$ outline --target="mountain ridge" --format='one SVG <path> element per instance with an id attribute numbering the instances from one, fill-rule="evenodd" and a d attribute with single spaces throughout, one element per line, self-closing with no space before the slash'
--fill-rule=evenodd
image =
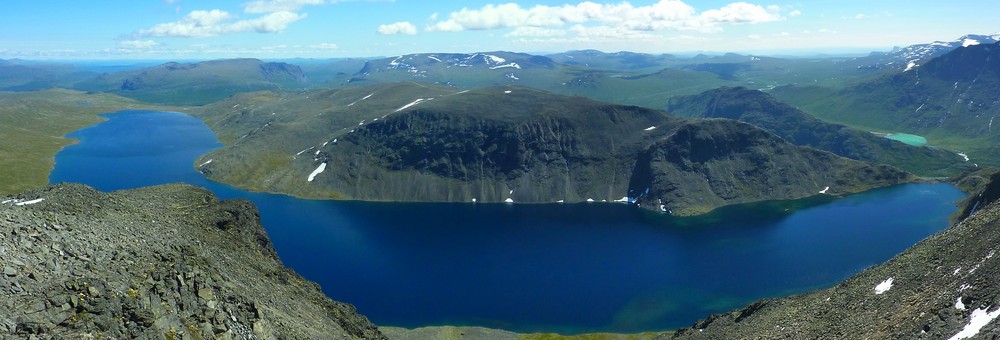
<path id="1" fill-rule="evenodd" d="M 398 91 L 412 91 L 409 97 L 395 99 L 399 109 L 365 113 L 366 97 L 379 95 L 379 88 L 351 88 L 352 97 L 334 100 L 343 104 L 329 113 L 311 114 L 270 107 L 220 115 L 209 110 L 198 113 L 228 146 L 199 158 L 197 168 L 212 179 L 256 190 L 287 193 L 302 197 L 398 201 L 503 202 L 537 203 L 603 201 L 631 202 L 647 209 L 695 215 L 722 205 L 754 200 L 800 198 L 821 193 L 846 193 L 913 180 L 911 176 L 891 167 L 874 167 L 815 150 L 792 146 L 770 133 L 740 122 L 717 120 L 691 122 L 673 117 L 662 111 L 604 103 L 580 97 L 561 96 L 537 90 L 515 87 L 498 87 L 454 92 L 446 88 L 423 87 L 413 83 L 390 85 Z M 789 155 L 781 160 L 797 173 L 794 181 L 783 182 L 766 172 L 752 172 L 755 166 L 766 165 L 773 154 Z M 693 174 L 699 181 L 713 184 L 693 192 L 695 181 L 672 182 L 658 171 L 669 171 L 676 174 Z M 305 93 L 296 99 L 320 105 L 320 98 L 349 93 L 342 91 Z M 728 139 L 763 141 L 754 148 L 729 148 Z M 306 135 L 288 129 L 292 126 L 327 126 L 309 133 L 309 140 L 295 141 Z M 234 132 L 222 122 L 236 119 L 257 122 Z M 756 182 L 749 174 L 735 176 L 719 171 L 724 168 L 740 174 L 749 171 L 769 180 Z M 700 158 L 694 148 L 720 151 L 716 158 Z M 343 120 L 334 124 L 331 118 L 348 114 L 361 122 Z M 275 143 L 302 143 L 282 147 L 283 151 L 275 150 Z M 740 186 L 740 191 L 724 190 L 728 184 Z M 229 101 L 216 107 L 242 105 Z M 668 141 L 686 143 L 679 149 Z M 642 164 L 636 163 L 642 155 L 649 155 Z M 638 173 L 638 168 L 658 170 Z M 820 175 L 804 175 L 814 170 Z"/>

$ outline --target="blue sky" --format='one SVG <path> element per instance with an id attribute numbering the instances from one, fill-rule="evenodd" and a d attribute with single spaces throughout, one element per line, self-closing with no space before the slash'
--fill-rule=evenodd
<path id="1" fill-rule="evenodd" d="M 955 39 L 967 33 L 990 34 L 1000 32 L 996 14 L 1000 8 L 996 0 L 961 1 L 841 0 L 803 1 L 727 1 L 663 0 L 641 1 L 530 1 L 302 0 L 227 0 L 205 1 L 181 0 L 104 0 L 82 1 L 33 0 L 4 2 L 0 30 L 0 58 L 47 59 L 202 59 L 244 57 L 271 58 L 319 58 L 381 56 L 426 52 L 466 52 L 504 50 L 522 52 L 558 52 L 576 49 L 623 50 L 651 53 L 723 52 L 770 53 L 853 52 L 888 49 L 892 46 Z"/>

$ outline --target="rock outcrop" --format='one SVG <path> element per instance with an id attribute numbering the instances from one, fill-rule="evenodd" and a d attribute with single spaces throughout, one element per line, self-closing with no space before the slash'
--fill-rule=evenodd
<path id="1" fill-rule="evenodd" d="M 0 217 L 0 338 L 193 339 L 319 339 L 383 338 L 374 325 L 348 305 L 331 300 L 314 284 L 282 265 L 260 223 L 256 208 L 248 200 L 219 200 L 202 188 L 179 184 L 103 193 L 82 185 L 64 184 L 0 199 Z"/>

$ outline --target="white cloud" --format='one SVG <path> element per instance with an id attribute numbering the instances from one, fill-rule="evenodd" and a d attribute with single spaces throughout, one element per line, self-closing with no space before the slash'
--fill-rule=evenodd
<path id="1" fill-rule="evenodd" d="M 567 35 L 567 31 L 560 29 L 554 29 L 534 27 L 518 27 L 511 32 L 505 35 L 505 37 L 558 37 Z"/>
<path id="2" fill-rule="evenodd" d="M 193 11 L 180 20 L 174 22 L 159 24 L 147 29 L 140 30 L 137 36 L 182 37 L 193 37 L 198 38 L 216 36 L 226 34 L 247 32 L 270 33 L 280 32 L 286 29 L 289 24 L 304 19 L 308 15 L 285 11 L 274 12 L 256 18 L 233 21 L 236 17 L 225 11 L 214 9 L 209 11 L 199 10 Z"/>
<path id="3" fill-rule="evenodd" d="M 180 0 L 164 0 L 164 3 L 167 4 L 173 4 L 178 2 Z"/>
<path id="4" fill-rule="evenodd" d="M 699 13 L 695 8 L 680 0 L 661 0 L 655 4 L 644 6 L 634 6 L 626 1 L 616 4 L 602 4 L 586 1 L 574 5 L 550 6 L 541 5 L 525 8 L 515 3 L 509 3 L 498 5 L 487 5 L 479 9 L 471 9 L 465 8 L 449 14 L 446 20 L 431 22 L 428 31 L 442 31 L 483 30 L 528 27 L 552 28 L 579 24 L 636 31 L 685 30 L 718 31 L 718 25 L 730 23 L 759 23 L 782 20 L 780 7 L 774 6 L 764 7 L 744 2 L 735 2 L 718 9 L 712 9 Z"/>
<path id="5" fill-rule="evenodd" d="M 311 48 L 321 50 L 332 50 L 337 49 L 340 47 L 338 45 L 330 43 L 319 43 L 321 44 L 312 45 L 308 46 Z"/>
<path id="6" fill-rule="evenodd" d="M 788 16 L 793 17 L 801 15 L 801 11 L 799 10 L 792 10 L 788 15 Z"/>
<path id="7" fill-rule="evenodd" d="M 712 23 L 760 23 L 781 20 L 779 12 L 780 8 L 773 7 L 768 10 L 760 6 L 742 2 L 737 2 L 725 6 L 717 10 L 709 10 L 702 13 L 701 17 Z"/>
<path id="8" fill-rule="evenodd" d="M 151 40 L 130 40 L 126 41 L 123 41 L 118 44 L 123 48 L 142 49 L 146 49 L 154 47 L 159 45 L 159 43 L 155 41 Z"/>
<path id="9" fill-rule="evenodd" d="M 417 35 L 417 30 L 416 26 L 409 22 L 396 22 L 396 23 L 384 25 L 380 25 L 376 30 L 378 34 L 387 35 L 403 34 L 408 35 Z"/>
<path id="10" fill-rule="evenodd" d="M 762 36 L 757 34 L 751 34 L 753 35 L 748 35 L 747 38 L 753 40 L 758 40 L 762 38 Z"/>
<path id="11" fill-rule="evenodd" d="M 324 0 L 254 0 L 243 4 L 245 13 L 270 13 L 286 11 L 284 12 L 295 12 L 308 5 L 320 5 L 327 2 Z"/>

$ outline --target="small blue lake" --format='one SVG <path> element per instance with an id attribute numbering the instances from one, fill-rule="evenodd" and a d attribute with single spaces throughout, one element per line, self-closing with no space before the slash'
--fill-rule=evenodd
<path id="1" fill-rule="evenodd" d="M 220 146 L 213 133 L 199 120 L 178 112 L 125 111 L 107 115 L 110 120 L 68 135 L 81 141 L 59 152 L 50 182 L 81 182 L 106 191 L 182 181 L 205 187 L 223 198 L 248 198 L 259 206 L 263 222 L 282 260 L 302 275 L 319 283 L 331 298 L 353 304 L 376 324 L 407 327 L 435 325 L 475 325 L 525 332 L 634 332 L 670 329 L 687 326 L 711 313 L 729 311 L 761 298 L 783 296 L 831 286 L 870 266 L 880 263 L 948 225 L 947 218 L 962 193 L 949 184 L 908 184 L 840 198 L 821 197 L 791 202 L 770 202 L 724 208 L 699 217 L 676 218 L 620 204 L 556 204 L 534 205 L 312 201 L 280 195 L 247 192 L 210 181 L 194 170 L 194 158 Z"/>

